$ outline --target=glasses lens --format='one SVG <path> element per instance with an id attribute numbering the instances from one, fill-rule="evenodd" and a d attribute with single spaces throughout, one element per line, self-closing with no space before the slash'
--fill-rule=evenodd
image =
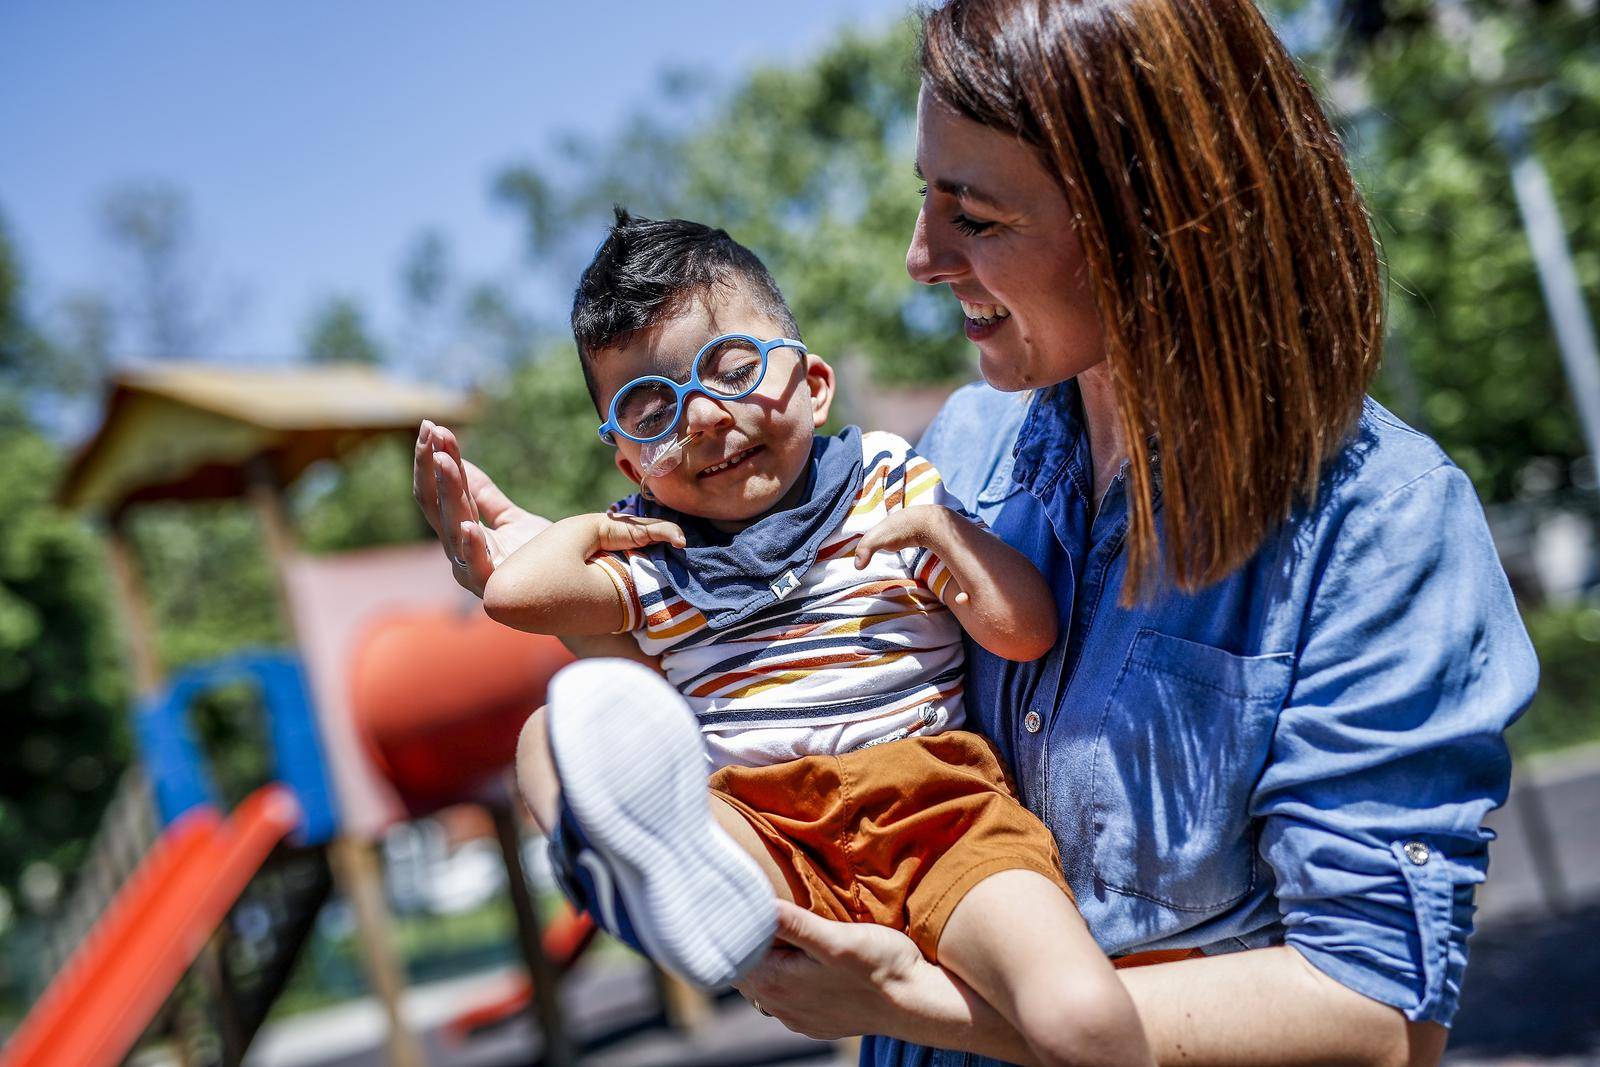
<path id="1" fill-rule="evenodd" d="M 676 420 L 676 402 L 674 392 L 661 382 L 641 382 L 631 386 L 619 397 L 616 407 L 616 422 L 626 435 L 641 440 L 655 437 L 668 431 Z"/>
<path id="2" fill-rule="evenodd" d="M 723 397 L 736 397 L 751 391 L 759 382 L 762 370 L 762 357 L 760 352 L 748 338 L 730 338 L 720 342 L 703 356 L 700 365 L 700 378 L 706 390 L 711 394 Z"/>

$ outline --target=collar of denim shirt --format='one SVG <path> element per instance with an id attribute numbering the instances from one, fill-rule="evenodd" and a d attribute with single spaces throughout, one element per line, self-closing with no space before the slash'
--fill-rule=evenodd
<path id="1" fill-rule="evenodd" d="M 1045 503 L 1059 482 L 1067 480 L 1086 502 L 1093 502 L 1093 463 L 1080 390 L 1075 380 L 1069 380 L 1036 392 L 1020 428 L 1006 475 L 1011 484 Z M 1096 509 L 1103 513 L 1123 495 L 1129 461 L 1125 460 Z M 1147 441 L 1157 507 L 1162 487 L 1159 441 L 1153 434 Z"/>

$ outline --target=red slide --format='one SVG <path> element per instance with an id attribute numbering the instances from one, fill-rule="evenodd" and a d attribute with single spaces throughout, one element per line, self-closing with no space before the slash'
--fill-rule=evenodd
<path id="1" fill-rule="evenodd" d="M 277 843 L 300 823 L 300 806 L 293 793 L 282 784 L 270 784 L 251 794 L 225 822 L 213 807 L 195 808 L 175 821 L 160 838 L 0 1053 L 0 1067 L 110 1067 L 121 1062 Z"/>

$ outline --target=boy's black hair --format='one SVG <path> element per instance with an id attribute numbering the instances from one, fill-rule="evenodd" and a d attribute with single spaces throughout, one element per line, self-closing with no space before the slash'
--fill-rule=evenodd
<path id="1" fill-rule="evenodd" d="M 777 322 L 789 338 L 801 340 L 796 322 L 772 276 L 756 255 L 721 230 L 682 219 L 654 220 L 633 215 L 618 204 L 613 225 L 580 278 L 574 295 L 571 324 L 585 380 L 598 411 L 599 396 L 592 370 L 593 352 L 625 344 L 635 333 L 652 327 L 681 310 L 688 300 L 717 286 L 744 281 L 757 308 Z"/>

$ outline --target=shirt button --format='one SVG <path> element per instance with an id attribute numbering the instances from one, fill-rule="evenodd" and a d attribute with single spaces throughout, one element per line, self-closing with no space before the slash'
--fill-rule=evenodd
<path id="1" fill-rule="evenodd" d="M 1024 729 L 1031 734 L 1035 734 L 1040 730 L 1042 723 L 1040 715 L 1035 711 L 1030 710 L 1025 716 L 1023 722 Z"/>
<path id="2" fill-rule="evenodd" d="M 1406 843 L 1403 848 L 1404 853 L 1411 863 L 1420 866 L 1427 863 L 1431 855 L 1429 847 L 1420 841 L 1412 841 Z"/>

